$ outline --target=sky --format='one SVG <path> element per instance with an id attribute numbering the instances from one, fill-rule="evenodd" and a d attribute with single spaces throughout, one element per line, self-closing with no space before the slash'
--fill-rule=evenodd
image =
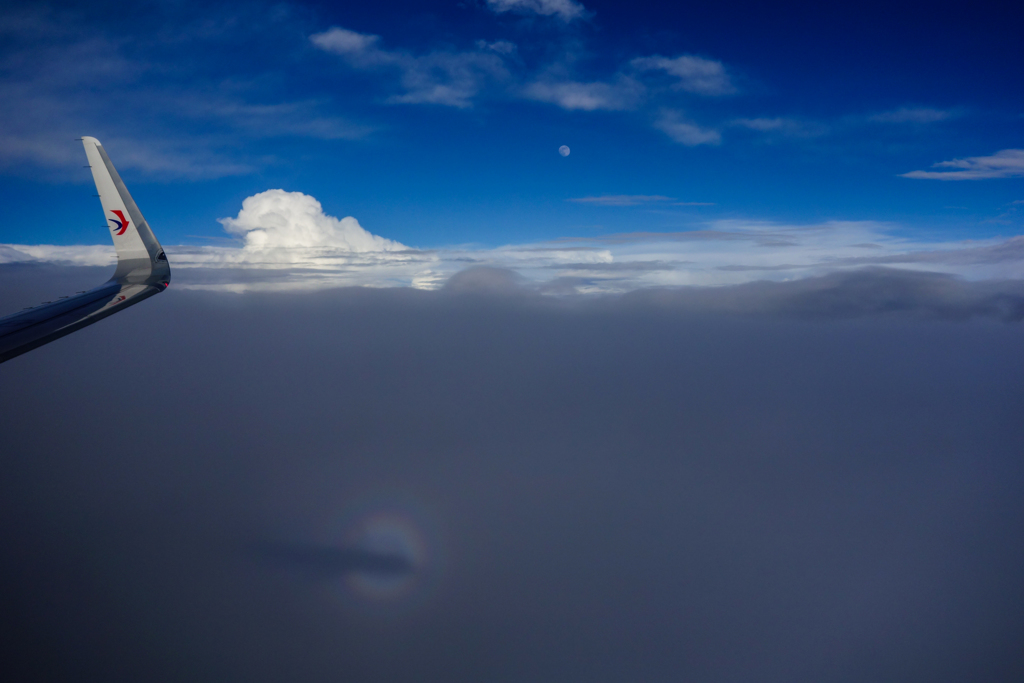
<path id="1" fill-rule="evenodd" d="M 110 257 L 76 138 L 86 133 L 101 140 L 179 271 L 178 284 L 203 284 L 198 270 L 225 254 L 267 271 L 266 260 L 237 250 L 248 245 L 244 232 L 225 230 L 224 219 L 236 219 L 246 200 L 275 189 L 312 197 L 330 219 L 354 218 L 367 232 L 430 256 L 420 267 L 360 271 L 359 284 L 438 287 L 467 257 L 482 265 L 549 268 L 552 262 L 509 263 L 501 247 L 602 246 L 604 261 L 656 261 L 666 234 L 819 230 L 835 239 L 807 247 L 840 259 L 873 255 L 841 252 L 840 245 L 883 244 L 886 258 L 913 251 L 1000 245 L 1021 234 L 1024 186 L 1024 50 L 1016 33 L 1024 14 L 1014 3 L 771 4 L 578 3 L 573 0 L 480 1 L 377 3 L 363 7 L 333 3 L 95 3 L 8 3 L 0 16 L 0 198 L 5 200 L 0 259 L 95 264 L 98 252 L 54 247 L 101 245 Z M 623 291 L 651 285 L 723 283 L 720 266 L 800 266 L 757 277 L 799 277 L 827 271 L 781 255 L 759 263 L 750 249 L 690 267 L 675 256 L 671 273 L 595 278 L 564 267 L 557 276 L 602 280 L 581 290 Z M 281 243 L 294 251 L 272 260 L 310 268 L 297 250 L 325 247 L 351 252 L 348 243 L 314 235 L 293 221 Z M 350 282 L 336 264 L 288 282 Z M 978 273 L 947 264 L 944 270 L 968 277 L 1021 276 L 1017 257 L 1012 272 Z M 608 238 L 626 234 L 647 248 L 625 251 Z M 32 253 L 16 247 L 52 246 Z"/>
<path id="2" fill-rule="evenodd" d="M 0 365 L 0 659 L 19 681 L 342 681 L 356 683 L 964 682 L 1024 680 L 1024 421 L 1024 46 L 1019 36 L 1024 10 L 1011 3 L 609 3 L 550 0 L 378 3 L 14 3 L 0 8 L 0 316 L 104 282 L 116 261 L 78 136 L 98 137 L 169 256 L 171 287 L 134 307 Z"/>

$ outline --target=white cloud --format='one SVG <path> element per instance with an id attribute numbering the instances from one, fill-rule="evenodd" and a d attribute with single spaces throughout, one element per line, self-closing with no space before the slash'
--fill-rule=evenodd
<path id="1" fill-rule="evenodd" d="M 828 133 L 828 127 L 823 124 L 784 117 L 776 117 L 774 118 L 742 118 L 731 121 L 730 125 L 741 127 L 760 132 L 790 137 L 812 137 Z"/>
<path id="2" fill-rule="evenodd" d="M 404 92 L 390 97 L 389 102 L 436 104 L 461 108 L 471 107 L 473 99 L 484 86 L 488 79 L 504 79 L 509 75 L 500 54 L 508 54 L 515 46 L 507 41 L 478 44 L 480 51 L 436 51 L 417 56 L 403 50 L 386 50 L 380 47 L 380 36 L 359 33 L 339 27 L 333 27 L 327 31 L 311 35 L 309 40 L 319 49 L 341 56 L 354 68 L 364 70 L 392 69 L 398 72 L 400 85 Z"/>
<path id="3" fill-rule="evenodd" d="M 913 123 L 924 124 L 937 122 L 951 118 L 955 115 L 952 111 L 921 107 L 904 107 L 876 114 L 868 117 L 869 121 L 881 123 Z"/>
<path id="4" fill-rule="evenodd" d="M 523 94 L 526 98 L 554 104 L 564 109 L 589 111 L 604 110 L 626 110 L 635 108 L 643 95 L 644 89 L 642 85 L 634 80 L 626 77 L 621 77 L 614 83 L 541 80 L 527 85 L 523 90 Z"/>
<path id="5" fill-rule="evenodd" d="M 173 96 L 173 104 L 181 110 L 181 116 L 199 120 L 215 120 L 230 121 L 236 129 L 254 138 L 286 137 L 291 136 L 328 140 L 364 138 L 374 130 L 370 126 L 357 125 L 335 116 L 326 116 L 319 113 L 320 103 L 313 100 L 268 104 L 254 104 L 227 97 L 216 92 L 197 90 L 189 93 L 179 93 Z M 172 98 L 168 98 L 163 103 L 170 108 Z"/>
<path id="6" fill-rule="evenodd" d="M 721 135 L 717 130 L 702 127 L 683 118 L 680 113 L 670 110 L 664 110 L 654 125 L 676 142 L 689 146 L 695 146 L 705 144 L 716 145 L 721 143 Z"/>
<path id="7" fill-rule="evenodd" d="M 482 50 L 491 50 L 500 54 L 507 55 L 515 53 L 517 49 L 516 44 L 505 40 L 500 40 L 492 42 L 488 42 L 483 40 L 478 40 L 476 43 L 477 47 Z"/>
<path id="8" fill-rule="evenodd" d="M 774 131 L 791 126 L 791 120 L 783 118 L 757 118 L 755 119 L 736 119 L 733 124 L 764 132 L 769 131 Z"/>
<path id="9" fill-rule="evenodd" d="M 63 265 L 90 266 L 111 266 L 116 263 L 116 252 L 112 245 L 75 245 L 71 246 L 53 245 L 0 245 L 0 264 L 11 263 L 23 263 L 42 262 Z"/>
<path id="10" fill-rule="evenodd" d="M 487 0 L 488 7 L 497 13 L 509 12 L 528 13 L 534 13 L 546 16 L 557 16 L 564 21 L 568 22 L 584 16 L 586 12 L 582 5 L 572 0 Z"/>
<path id="11" fill-rule="evenodd" d="M 603 195 L 601 196 L 592 196 L 588 197 L 572 198 L 567 201 L 604 206 L 633 206 L 643 204 L 663 202 L 673 202 L 675 198 L 659 195 Z"/>
<path id="12" fill-rule="evenodd" d="M 736 88 L 721 61 L 707 59 L 691 55 L 683 55 L 673 58 L 656 56 L 634 58 L 629 64 L 639 71 L 662 71 L 678 79 L 673 87 L 692 93 L 709 96 L 718 96 L 736 93 Z"/>
<path id="13" fill-rule="evenodd" d="M 272 189 L 245 199 L 237 217 L 219 219 L 227 232 L 243 238 L 247 250 L 287 249 L 329 247 L 351 252 L 376 252 L 405 250 L 405 245 L 374 235 L 363 229 L 354 217 L 346 217 L 341 219 L 325 214 L 319 201 L 304 193 Z"/>
<path id="14" fill-rule="evenodd" d="M 339 27 L 332 27 L 328 31 L 310 36 L 310 41 L 319 48 L 336 54 L 352 56 L 363 60 L 388 59 L 388 54 L 376 47 L 380 40 L 379 36 L 359 33 Z"/>
<path id="15" fill-rule="evenodd" d="M 689 230 L 671 233 L 639 232 L 485 248 L 455 246 L 424 250 L 410 248 L 363 230 L 355 218 L 326 215 L 317 199 L 301 193 L 272 190 L 247 198 L 236 218 L 222 219 L 226 231 L 243 239 L 242 246 L 165 246 L 174 274 L 173 287 L 224 289 L 234 291 L 253 289 L 311 289 L 336 286 L 406 286 L 428 289 L 439 287 L 453 274 L 473 265 L 513 269 L 544 292 L 623 292 L 648 287 L 691 285 L 710 286 L 765 280 L 789 280 L 877 265 L 957 275 L 972 280 L 1024 278 L 1024 236 L 980 241 L 950 242 L 915 241 L 893 235 L 895 226 L 874 222 L 835 221 L 806 225 L 789 225 L 763 221 L 721 220 L 693 224 Z M 111 267 L 116 258 L 112 246 L 0 245 L 0 263 L 40 262 Z M 658 195 L 620 196 L 639 201 L 663 201 Z"/>
<path id="16" fill-rule="evenodd" d="M 976 157 L 940 162 L 933 164 L 932 168 L 949 169 L 954 170 L 925 171 L 919 170 L 901 174 L 902 177 L 920 179 L 955 180 L 969 180 L 1024 177 L 1024 149 L 1006 149 L 989 156 Z"/>

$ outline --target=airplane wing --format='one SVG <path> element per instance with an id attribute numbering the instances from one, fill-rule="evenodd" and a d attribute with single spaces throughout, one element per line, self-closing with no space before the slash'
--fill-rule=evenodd
<path id="1" fill-rule="evenodd" d="M 108 222 L 118 259 L 116 270 L 109 281 L 91 290 L 43 304 L 0 319 L 0 363 L 43 345 L 107 317 L 166 289 L 170 279 L 170 268 L 164 251 L 135 203 L 99 141 L 91 137 L 83 137 L 82 140 L 105 216 Z"/>

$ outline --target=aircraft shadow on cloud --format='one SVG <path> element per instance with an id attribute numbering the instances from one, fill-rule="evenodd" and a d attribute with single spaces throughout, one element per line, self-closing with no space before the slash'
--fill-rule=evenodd
<path id="1" fill-rule="evenodd" d="M 6 361 L 105 318 L 166 289 L 170 280 L 170 268 L 164 251 L 135 203 L 99 141 L 91 137 L 83 137 L 82 140 L 105 216 L 108 222 L 118 259 L 116 270 L 109 281 L 93 289 L 27 309 L 0 319 L 0 363 Z"/>

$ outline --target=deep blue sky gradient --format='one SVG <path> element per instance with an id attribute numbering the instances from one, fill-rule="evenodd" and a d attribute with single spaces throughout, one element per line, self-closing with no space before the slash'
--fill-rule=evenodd
<path id="1" fill-rule="evenodd" d="M 332 216 L 354 215 L 369 231 L 418 247 L 471 243 L 492 245 L 621 232 L 687 230 L 721 218 L 807 223 L 833 219 L 891 222 L 894 230 L 942 239 L 1021 234 L 1023 178 L 949 182 L 898 177 L 940 162 L 1024 147 L 1024 10 L 1012 3 L 865 3 L 836 6 L 798 3 L 584 3 L 589 17 L 568 23 L 553 17 L 490 11 L 483 2 L 424 2 L 253 4 L 175 2 L 133 4 L 99 3 L 84 12 L 71 5 L 19 5 L 3 13 L 3 81 L 9 102 L 0 112 L 9 135 L 57 150 L 58 160 L 6 154 L 0 167 L 1 243 L 102 243 L 101 219 L 74 135 L 98 136 L 164 243 L 215 243 L 225 237 L 217 218 L 236 215 L 244 198 L 274 187 L 314 195 Z M 308 37 L 335 26 L 380 37 L 379 47 L 414 54 L 476 51 L 476 41 L 509 40 L 517 45 L 508 82 L 484 84 L 466 107 L 388 102 L 402 90 L 391 70 L 365 71 L 313 46 Z M 737 92 L 716 98 L 658 88 L 652 75 L 647 98 L 630 111 L 572 111 L 517 95 L 518 89 L 559 65 L 568 80 L 610 82 L 637 56 L 688 54 L 724 63 Z M 666 107 L 721 135 L 721 144 L 688 146 L 673 141 L 653 125 Z M 599 195 L 661 195 L 715 206 L 593 206 L 566 200 Z M 295 107 L 285 118 L 197 112 L 210 102 L 248 107 Z M 791 120 L 804 128 L 790 135 L 744 129 L 731 121 L 758 118 Z M 871 118 L 903 108 L 936 110 L 947 118 L 931 122 L 879 122 Z M 318 117 L 353 127 L 352 139 L 328 139 L 301 126 Z M 171 149 L 184 161 L 170 170 L 153 161 Z M 148 161 L 136 163 L 130 157 L 149 143 Z M 562 143 L 573 149 L 568 159 L 556 154 Z M 219 173 L 218 164 L 242 168 Z"/>

